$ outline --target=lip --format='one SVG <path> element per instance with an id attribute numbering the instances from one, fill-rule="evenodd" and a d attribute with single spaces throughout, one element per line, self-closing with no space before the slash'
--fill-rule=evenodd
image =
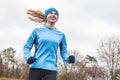
<path id="1" fill-rule="evenodd" d="M 51 18 L 50 16 L 50 19 L 55 20 L 58 18 L 52 16 Z"/>

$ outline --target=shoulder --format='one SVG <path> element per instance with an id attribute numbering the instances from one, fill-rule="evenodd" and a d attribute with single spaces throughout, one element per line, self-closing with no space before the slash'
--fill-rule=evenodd
<path id="1" fill-rule="evenodd" d="M 41 31 L 45 29 L 44 27 L 37 27 L 33 29 L 34 32 L 39 31 Z"/>
<path id="2" fill-rule="evenodd" d="M 56 28 L 56 32 L 62 35 L 65 35 L 65 33 L 57 29 Z"/>
<path id="3" fill-rule="evenodd" d="M 62 39 L 66 39 L 65 33 L 57 29 L 56 30 L 57 34 L 60 36 L 61 36 Z"/>

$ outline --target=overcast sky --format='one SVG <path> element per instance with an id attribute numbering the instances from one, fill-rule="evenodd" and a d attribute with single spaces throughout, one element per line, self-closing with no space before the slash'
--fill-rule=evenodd
<path id="1" fill-rule="evenodd" d="M 43 13 L 47 8 L 51 7 L 55 7 L 59 12 L 60 16 L 59 15 L 59 20 L 56 25 L 56 26 L 58 29 L 66 34 L 68 49 L 75 50 L 76 50 L 82 53 L 83 54 L 96 55 L 96 49 L 98 44 L 100 44 L 100 40 L 103 39 L 108 38 L 112 36 L 117 35 L 119 38 L 120 36 L 120 0 L 11 0 L 0 0 L 0 51 L 9 47 L 13 47 L 19 54 L 23 54 L 23 47 L 27 40 L 32 30 L 36 27 L 41 27 L 41 25 L 35 23 L 30 21 L 27 17 L 26 12 L 29 9 L 41 10 Z"/>

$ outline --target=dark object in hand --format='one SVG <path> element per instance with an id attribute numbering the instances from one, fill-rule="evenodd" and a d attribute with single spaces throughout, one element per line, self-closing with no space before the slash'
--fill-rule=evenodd
<path id="1" fill-rule="evenodd" d="M 70 54 L 69 59 L 70 63 L 75 63 L 75 56 L 71 55 Z"/>
<path id="2" fill-rule="evenodd" d="M 30 57 L 27 61 L 28 64 L 31 64 L 35 62 L 36 60 L 36 58 L 34 57 Z"/>

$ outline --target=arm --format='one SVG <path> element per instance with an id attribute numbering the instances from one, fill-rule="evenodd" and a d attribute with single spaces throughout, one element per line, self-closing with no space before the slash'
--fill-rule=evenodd
<path id="1" fill-rule="evenodd" d="M 75 57 L 76 56 L 72 55 L 69 56 L 67 52 L 67 47 L 65 35 L 64 34 L 61 42 L 60 45 L 60 54 L 63 60 L 68 63 L 74 63 L 75 61 Z"/>
<path id="2" fill-rule="evenodd" d="M 27 41 L 28 42 L 24 45 L 23 50 L 24 54 L 24 58 L 27 62 L 28 60 L 31 56 L 31 50 L 33 46 L 34 40 L 36 36 L 35 29 L 31 34 Z"/>
<path id="3" fill-rule="evenodd" d="M 61 42 L 60 45 L 60 54 L 63 60 L 64 61 L 68 63 L 69 63 L 69 56 L 67 52 L 67 45 L 65 36 L 64 34 Z"/>

